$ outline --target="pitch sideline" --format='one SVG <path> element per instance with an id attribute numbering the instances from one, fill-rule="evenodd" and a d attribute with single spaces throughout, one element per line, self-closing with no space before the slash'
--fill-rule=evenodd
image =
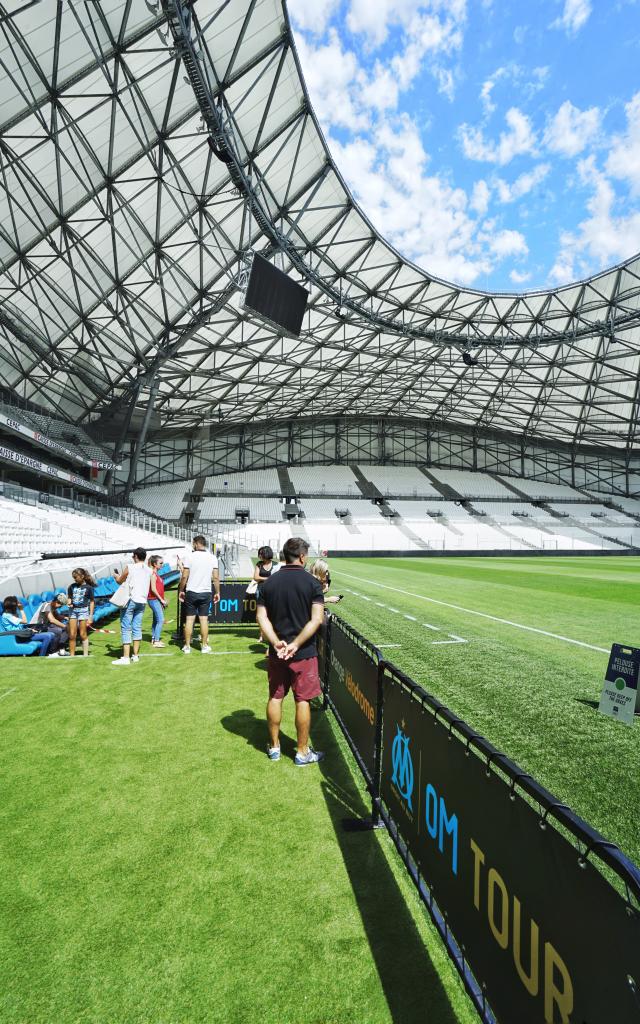
<path id="1" fill-rule="evenodd" d="M 366 584 L 445 607 L 461 612 L 504 624 L 523 630 L 539 634 L 585 648 L 608 654 L 610 650 L 603 648 L 547 631 L 485 613 L 407 591 L 347 573 L 342 570 L 334 570 L 334 576 L 340 575 L 361 584 Z"/>

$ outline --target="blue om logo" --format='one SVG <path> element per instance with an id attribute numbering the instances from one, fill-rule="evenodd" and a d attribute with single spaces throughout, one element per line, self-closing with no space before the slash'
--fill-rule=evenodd
<path id="1" fill-rule="evenodd" d="M 410 810 L 413 810 L 411 800 L 414 784 L 414 771 L 412 758 L 409 749 L 410 738 L 404 734 L 397 724 L 397 732 L 392 745 L 392 762 L 393 770 L 392 783 L 395 784 Z"/>

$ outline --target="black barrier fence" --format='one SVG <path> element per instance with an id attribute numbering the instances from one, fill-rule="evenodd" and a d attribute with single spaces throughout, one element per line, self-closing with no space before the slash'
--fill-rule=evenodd
<path id="1" fill-rule="evenodd" d="M 319 643 L 326 705 L 332 710 L 356 759 L 372 799 L 372 824 L 382 818 L 484 1021 L 507 1024 L 640 1024 L 640 871 L 622 853 L 449 710 L 381 656 L 378 650 L 338 617 L 330 616 Z"/>

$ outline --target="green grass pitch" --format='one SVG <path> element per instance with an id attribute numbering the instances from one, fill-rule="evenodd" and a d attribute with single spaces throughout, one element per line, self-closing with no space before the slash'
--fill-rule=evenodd
<path id="1" fill-rule="evenodd" d="M 118 636 L 95 635 L 90 660 L 0 660 L 0 1019 L 7 1024 L 94 1022 L 109 1024 L 272 1021 L 277 1024 L 471 1023 L 476 1017 L 386 835 L 343 833 L 341 818 L 366 813 L 363 793 L 345 746 L 327 715 L 314 713 L 313 743 L 329 754 L 321 768 L 294 769 L 292 707 L 286 705 L 282 761 L 272 765 L 264 754 L 265 661 L 254 630 L 215 633 L 213 656 L 183 656 L 175 646 L 124 670 L 112 667 Z M 337 611 L 372 640 L 386 645 L 384 653 L 489 738 L 636 860 L 640 860 L 637 820 L 640 784 L 637 721 L 631 729 L 603 718 L 595 710 L 608 657 L 601 651 L 613 642 L 640 643 L 637 558 L 513 559 L 332 560 L 333 589 L 346 595 Z"/>

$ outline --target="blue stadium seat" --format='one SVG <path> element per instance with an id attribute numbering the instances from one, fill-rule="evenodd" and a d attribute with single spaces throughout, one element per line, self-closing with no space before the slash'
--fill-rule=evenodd
<path id="1" fill-rule="evenodd" d="M 26 656 L 34 654 L 39 651 L 41 645 L 40 641 L 20 642 L 16 640 L 13 636 L 0 636 L 0 656 Z"/>

